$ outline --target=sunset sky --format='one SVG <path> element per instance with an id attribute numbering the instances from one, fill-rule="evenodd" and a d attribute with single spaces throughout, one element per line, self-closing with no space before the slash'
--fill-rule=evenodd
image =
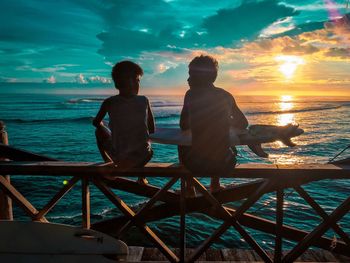
<path id="1" fill-rule="evenodd" d="M 182 94 L 187 88 L 187 65 L 194 56 L 201 54 L 210 54 L 218 59 L 220 68 L 217 85 L 239 95 L 305 95 L 350 96 L 350 16 L 344 17 L 345 13 L 350 13 L 350 5 L 344 0 L 262 0 L 154 0 L 150 1 L 132 0 L 64 0 L 60 1 L 22 0 L 2 0 L 0 4 L 0 82 L 7 83 L 11 82 L 42 83 L 55 86 L 65 83 L 90 86 L 109 83 L 111 67 L 115 62 L 126 59 L 139 63 L 144 69 L 145 73 L 141 83 L 145 93 L 174 94 Z M 1 84 L 0 89 L 11 87 Z"/>

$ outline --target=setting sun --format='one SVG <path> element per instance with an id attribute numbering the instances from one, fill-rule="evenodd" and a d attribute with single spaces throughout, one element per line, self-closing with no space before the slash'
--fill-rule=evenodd
<path id="1" fill-rule="evenodd" d="M 280 63 L 279 67 L 279 71 L 283 74 L 286 79 L 289 80 L 293 77 L 295 72 L 298 67 L 299 66 L 305 64 L 305 62 L 303 58 L 296 56 L 284 55 L 280 55 L 275 57 L 275 61 L 276 61 Z"/>
<path id="2" fill-rule="evenodd" d="M 290 101 L 293 99 L 293 96 L 289 95 L 281 95 L 281 101 L 285 102 Z"/>

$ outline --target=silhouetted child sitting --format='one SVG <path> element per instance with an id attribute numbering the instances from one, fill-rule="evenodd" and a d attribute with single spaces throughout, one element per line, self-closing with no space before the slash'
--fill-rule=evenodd
<path id="1" fill-rule="evenodd" d="M 218 69 L 218 63 L 213 57 L 201 55 L 193 59 L 189 65 L 189 74 L 188 83 L 190 88 L 187 92 L 184 99 L 184 105 L 181 113 L 180 126 L 182 130 L 191 129 L 192 135 L 192 143 L 191 147 L 179 147 L 179 156 L 185 167 L 195 174 L 208 174 L 213 175 L 211 181 L 210 190 L 214 192 L 221 189 L 220 182 L 220 175 L 229 174 L 233 171 L 236 163 L 236 153 L 234 148 L 230 147 L 230 127 L 238 129 L 245 129 L 248 125 L 248 121 L 237 105 L 232 95 L 224 90 L 216 87 L 213 84 L 217 77 Z M 190 186 L 188 186 L 186 191 L 190 191 Z"/>
<path id="2" fill-rule="evenodd" d="M 154 119 L 150 104 L 147 97 L 138 95 L 140 86 L 140 79 L 143 74 L 142 68 L 138 65 L 129 61 L 123 61 L 118 63 L 113 67 L 112 76 L 116 89 L 119 90 L 119 95 L 112 96 L 104 100 L 99 111 L 93 121 L 93 125 L 97 128 L 96 133 L 97 144 L 103 159 L 107 162 L 114 162 L 118 167 L 127 169 L 137 167 L 143 167 L 151 158 L 153 153 L 149 139 L 149 133 L 153 133 L 155 129 Z M 104 126 L 102 121 L 107 112 L 109 116 L 109 127 L 110 131 Z M 139 177 L 138 182 L 141 184 L 147 184 L 147 180 L 143 177 Z"/>

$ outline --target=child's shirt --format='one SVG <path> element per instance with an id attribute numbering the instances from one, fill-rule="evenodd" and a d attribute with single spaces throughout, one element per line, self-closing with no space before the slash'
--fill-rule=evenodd
<path id="1" fill-rule="evenodd" d="M 233 105 L 232 95 L 222 89 L 213 87 L 211 88 L 207 88 L 195 90 L 189 90 L 185 96 L 184 111 L 188 110 L 190 128 L 192 132 L 192 150 L 195 155 L 209 162 L 223 160 L 227 156 L 229 147 L 230 147 L 229 134 Z"/>
<path id="2" fill-rule="evenodd" d="M 184 162 L 190 164 L 190 170 L 199 171 L 218 171 L 227 166 L 227 169 L 235 167 L 235 157 L 230 147 L 230 127 L 234 127 L 239 122 L 246 119 L 238 108 L 232 95 L 221 88 L 211 87 L 191 89 L 186 93 L 184 101 L 184 106 L 182 110 L 180 123 L 182 130 L 191 129 L 192 135 L 192 146 L 187 156 L 185 157 Z"/>
<path id="3" fill-rule="evenodd" d="M 109 128 L 111 129 L 112 137 L 112 157 L 114 161 L 129 159 L 140 160 L 138 159 L 146 158 L 151 150 L 151 146 L 149 140 L 148 119 L 148 111 L 151 111 L 150 105 L 146 96 L 134 96 L 129 98 L 116 95 L 105 100 L 106 105 L 109 118 Z"/>

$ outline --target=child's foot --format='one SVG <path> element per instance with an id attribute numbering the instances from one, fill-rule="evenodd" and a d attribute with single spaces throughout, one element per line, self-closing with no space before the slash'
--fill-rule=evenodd
<path id="1" fill-rule="evenodd" d="M 197 196 L 196 191 L 194 187 L 189 187 L 191 188 L 186 188 L 185 191 L 185 197 L 188 198 L 193 198 Z M 180 195 L 181 193 L 181 189 L 178 189 L 174 190 L 174 192 Z"/>
<path id="2" fill-rule="evenodd" d="M 148 184 L 148 180 L 146 178 L 140 177 L 139 177 L 137 181 L 138 184 L 143 185 L 147 185 Z"/>
<path id="3" fill-rule="evenodd" d="M 216 185 L 212 186 L 211 184 L 210 188 L 210 192 L 213 193 L 220 191 L 224 189 L 225 189 L 225 187 L 220 185 Z"/>
<path id="4" fill-rule="evenodd" d="M 194 187 L 187 187 L 186 190 L 186 195 L 184 195 L 188 198 L 191 198 L 196 197 L 196 191 Z"/>

